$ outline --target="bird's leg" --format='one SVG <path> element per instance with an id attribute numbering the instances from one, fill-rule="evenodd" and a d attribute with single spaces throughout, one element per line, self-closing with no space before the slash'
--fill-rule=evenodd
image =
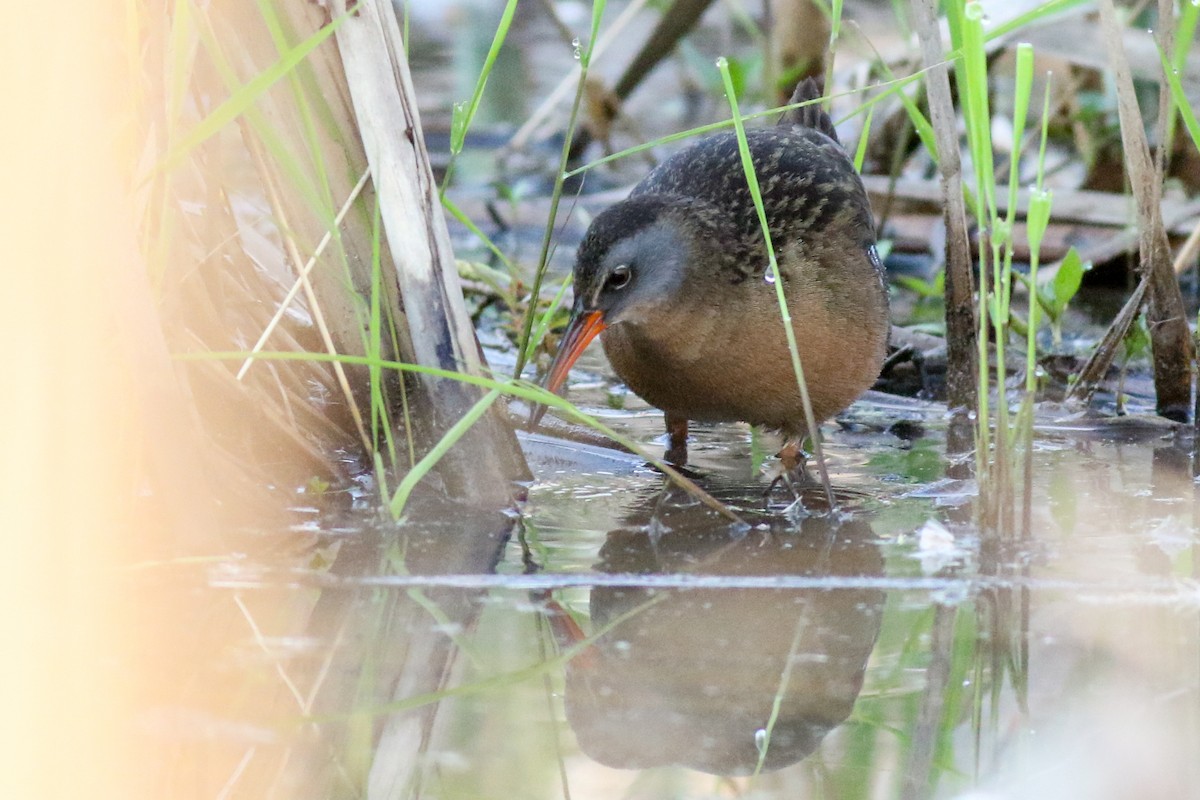
<path id="1" fill-rule="evenodd" d="M 664 416 L 668 435 L 668 447 L 664 455 L 666 461 L 677 466 L 686 466 L 688 455 L 687 451 L 688 421 L 687 417 L 677 417 L 669 413 Z"/>
<path id="2" fill-rule="evenodd" d="M 779 484 L 784 484 L 792 493 L 794 498 L 799 499 L 800 495 L 800 489 L 815 482 L 806 467 L 808 455 L 802 446 L 803 437 L 795 437 L 787 440 L 777 455 L 779 459 L 778 472 L 767 489 L 766 496 L 770 495 Z"/>
<path id="3" fill-rule="evenodd" d="M 782 466 L 790 475 L 801 483 L 807 483 L 813 481 L 807 469 L 808 453 L 802 448 L 802 439 L 798 437 L 787 440 L 778 454 Z"/>

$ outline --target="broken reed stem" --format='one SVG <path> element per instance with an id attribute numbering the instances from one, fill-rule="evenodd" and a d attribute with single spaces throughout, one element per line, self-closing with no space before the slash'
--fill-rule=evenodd
<path id="1" fill-rule="evenodd" d="M 1158 414 L 1168 418 L 1186 422 L 1191 412 L 1191 389 L 1194 348 L 1177 279 L 1171 267 L 1170 249 L 1162 219 L 1160 174 L 1152 161 L 1123 43 L 1122 30 L 1118 22 L 1112 0 L 1100 0 L 1101 20 L 1117 91 L 1121 133 L 1130 182 L 1136 201 L 1139 236 L 1139 270 L 1148 284 L 1147 322 L 1150 331 Z M 1160 21 L 1160 27 L 1173 25 L 1173 13 Z M 1161 113 L 1170 114 L 1169 102 Z M 1160 118 L 1160 129 L 1165 130 L 1165 123 Z"/>
<path id="2" fill-rule="evenodd" d="M 406 320 L 415 363 L 480 376 L 486 368 L 463 297 L 450 239 L 428 155 L 395 9 L 387 0 L 357 0 L 353 14 L 337 31 L 338 52 L 381 212 L 382 229 L 394 269 L 386 277 L 387 286 L 399 296 L 391 318 Z M 512 497 L 511 481 L 529 474 L 514 433 L 500 413 L 493 409 L 479 417 L 438 465 L 449 494 L 487 507 L 508 506 Z M 462 381 L 446 381 L 424 376 L 418 382 L 427 447 L 432 447 L 480 403 L 480 391 Z M 332 7 L 341 12 L 353 0 L 335 0 Z"/>
<path id="3" fill-rule="evenodd" d="M 1082 368 L 1067 395 L 1067 400 L 1079 400 L 1088 402 L 1115 359 L 1120 345 L 1145 303 L 1149 276 L 1144 276 L 1119 312 Z M 1178 276 L 1193 263 L 1200 251 L 1200 220 L 1198 220 L 1190 235 L 1180 249 L 1172 266 L 1173 272 Z"/>
<path id="4" fill-rule="evenodd" d="M 1113 362 L 1121 344 L 1145 303 L 1149 277 L 1144 275 L 1079 372 L 1077 377 L 1066 397 L 1068 401 L 1079 400 L 1085 403 L 1089 402 L 1097 387 Z"/>
<path id="5" fill-rule="evenodd" d="M 945 306 L 948 359 L 946 382 L 948 404 L 953 409 L 972 411 L 978 407 L 977 326 L 974 302 L 974 285 L 957 131 L 957 121 L 950 89 L 949 67 L 944 61 L 935 0 L 913 0 L 913 19 L 920 41 L 923 59 L 927 69 L 926 88 L 930 109 L 931 123 L 934 129 L 942 191 L 946 232 L 945 269 Z"/>

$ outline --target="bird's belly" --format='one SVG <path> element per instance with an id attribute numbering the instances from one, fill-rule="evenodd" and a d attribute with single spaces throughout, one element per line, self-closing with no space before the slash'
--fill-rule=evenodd
<path id="1" fill-rule="evenodd" d="M 698 421 L 745 421 L 799 435 L 807 429 L 799 390 L 783 326 L 778 318 L 757 320 L 747 325 L 705 330 L 693 328 L 693 337 L 684 347 L 676 340 L 663 340 L 619 324 L 604 333 L 604 347 L 615 372 L 640 398 L 672 415 Z M 794 323 L 804 375 L 818 424 L 850 405 L 878 376 L 886 350 L 886 323 L 821 319 L 811 311 Z"/>

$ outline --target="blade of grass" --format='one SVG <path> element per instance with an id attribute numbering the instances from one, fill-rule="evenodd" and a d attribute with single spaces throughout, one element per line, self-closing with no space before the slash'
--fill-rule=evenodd
<path id="1" fill-rule="evenodd" d="M 346 19 L 346 15 L 340 15 L 315 33 L 288 50 L 280 60 L 242 86 L 210 113 L 173 147 L 143 180 L 147 180 L 160 172 L 168 172 L 177 166 L 198 146 L 235 120 L 263 94 L 290 72 L 315 49 L 329 38 Z"/>
<path id="2" fill-rule="evenodd" d="M 768 266 L 773 278 L 773 284 L 788 344 L 789 352 L 802 403 L 806 426 L 814 447 L 819 472 L 829 505 L 830 513 L 835 511 L 836 503 L 828 475 L 822 444 L 801 362 L 790 312 L 784 292 L 784 282 L 780 273 L 758 180 L 752 160 L 732 83 L 727 60 L 722 56 L 715 62 L 721 74 L 734 122 L 739 151 L 749 190 L 754 203 L 769 259 Z"/>
<path id="3" fill-rule="evenodd" d="M 366 354 L 375 359 L 382 359 L 385 353 L 383 345 L 384 328 L 383 311 L 383 301 L 386 295 L 383 284 L 382 225 L 379 195 L 375 195 L 372 228 L 370 315 L 368 328 Z M 391 408 L 382 378 L 382 368 L 375 366 L 368 369 L 371 410 L 371 420 L 373 451 L 378 454 L 381 450 L 380 443 L 380 429 L 391 465 L 399 465 L 392 433 Z M 376 475 L 381 487 L 386 487 L 386 473 Z"/>
<path id="4" fill-rule="evenodd" d="M 869 138 L 873 120 L 874 106 L 869 110 L 863 126 L 855 152 L 853 161 L 856 172 L 861 173 L 863 164 L 869 143 Z"/>
<path id="5" fill-rule="evenodd" d="M 700 135 L 726 129 L 734 125 L 733 118 L 707 124 L 664 136 L 657 139 L 621 150 L 588 163 L 567 172 L 564 177 L 569 179 L 602 165 L 642 153 L 656 147 Z M 883 89 L 879 94 L 861 103 L 854 111 L 838 122 L 850 119 L 858 114 L 867 112 L 880 102 L 920 79 L 928 71 L 927 67 L 906 77 L 893 79 L 865 87 L 857 88 L 826 96 L 831 100 L 860 94 L 875 89 Z M 786 104 L 758 112 L 743 115 L 739 118 L 744 122 L 777 115 L 785 111 L 821 102 L 826 98 L 791 104 Z"/>
<path id="6" fill-rule="evenodd" d="M 1019 15 L 1005 23 L 994 28 L 985 34 L 985 41 L 989 41 L 1006 36 L 1011 33 L 1043 19 L 1055 13 L 1063 12 L 1090 4 L 1093 0 L 1050 0 L 1044 4 Z"/>
<path id="7" fill-rule="evenodd" d="M 335 203 L 324 152 L 321 146 L 314 103 L 324 99 L 309 63 L 301 62 L 287 77 L 304 133 L 300 140 L 308 150 L 315 175 L 309 176 L 275 134 L 273 126 L 257 119 L 257 114 L 251 116 L 255 128 L 272 154 L 304 194 L 311 208 L 321 219 L 328 220 Z M 258 8 L 275 46 L 281 52 L 286 52 L 289 43 L 294 37 L 289 34 L 273 0 L 258 0 Z M 336 124 L 326 117 L 325 123 L 336 129 Z M 345 268 L 345 253 L 339 250 Z"/>
<path id="8" fill-rule="evenodd" d="M 446 188 L 450 185 L 457 156 L 462 151 L 467 133 L 478 111 L 487 82 L 499 53 L 506 39 L 519 0 L 508 0 L 497 27 L 496 33 L 484 61 L 470 100 L 465 104 L 459 103 L 454 105 L 451 127 L 450 157 L 441 186 L 441 194 L 444 200 Z M 403 38 L 408 41 L 407 35 Z M 405 9 L 407 15 L 407 3 Z"/>
<path id="9" fill-rule="evenodd" d="M 1159 53 L 1163 68 L 1164 74 L 1168 83 L 1173 103 L 1178 110 L 1195 147 L 1200 151 L 1200 124 L 1181 83 L 1178 70 L 1167 61 L 1165 54 L 1160 46 Z"/>
<path id="10" fill-rule="evenodd" d="M 456 219 L 461 223 L 474 235 L 498 258 L 508 271 L 509 276 L 515 276 L 519 274 L 516 266 L 500 248 L 447 196 L 443 195 L 441 199 L 444 208 Z"/>
<path id="11" fill-rule="evenodd" d="M 1027 215 L 1027 236 L 1030 248 L 1030 270 L 1029 274 L 1030 296 L 1027 341 L 1026 376 L 1026 393 L 1031 396 L 1036 392 L 1036 335 L 1039 325 L 1041 308 L 1038 299 L 1038 274 L 1040 262 L 1040 245 L 1049 221 L 1052 194 L 1043 188 L 1045 156 L 1048 137 L 1050 114 L 1051 81 L 1048 73 L 1043 105 L 1041 134 L 1035 192 L 1031 195 Z"/>
<path id="12" fill-rule="evenodd" d="M 832 88 L 834 60 L 842 22 L 842 0 L 832 0 L 830 12 L 830 32 L 823 83 L 824 91 L 828 92 Z M 825 107 L 828 111 L 831 107 L 831 100 L 825 99 Z"/>
<path id="13" fill-rule="evenodd" d="M 243 351 L 225 352 L 212 352 L 176 354 L 175 358 L 186 361 L 199 360 L 223 360 L 252 358 L 267 360 L 332 362 L 367 367 L 376 364 L 386 369 L 454 380 L 516 397 L 532 404 L 540 404 L 563 411 L 566 416 L 599 432 L 646 461 L 665 474 L 675 483 L 707 506 L 733 522 L 744 525 L 745 521 L 733 511 L 668 464 L 650 455 L 635 442 L 613 430 L 597 419 L 585 413 L 563 398 L 535 384 L 519 379 L 498 380 L 491 378 L 420 365 L 351 355 L 310 352 L 264 352 L 249 354 Z"/>
<path id="14" fill-rule="evenodd" d="M 531 359 L 534 350 L 542 341 L 552 322 L 555 313 L 561 308 L 567 290 L 572 284 L 574 275 L 568 274 L 564 279 L 559 289 L 548 308 L 539 321 L 527 346 L 526 357 Z"/>
<path id="15" fill-rule="evenodd" d="M 530 292 L 531 302 L 524 318 L 513 377 L 519 378 L 527 362 L 526 353 L 532 333 L 536 304 L 547 267 L 558 207 L 562 194 L 570 156 L 571 145 L 585 88 L 592 55 L 597 42 L 600 24 L 607 0 L 593 0 L 591 29 L 587 47 L 580 55 L 580 75 L 560 155 L 560 159 L 551 199 L 551 205 L 538 262 Z"/>
<path id="16" fill-rule="evenodd" d="M 989 387 L 989 328 L 992 323 L 991 302 L 998 283 L 994 272 L 990 279 L 985 271 L 989 260 L 988 247 L 995 207 L 994 178 L 991 167 L 990 117 L 988 109 L 988 78 L 982 31 L 982 7 L 973 0 L 964 6 L 951 2 L 947 7 L 947 16 L 952 42 L 962 54 L 962 63 L 955 72 L 978 196 L 974 209 L 977 227 L 984 235 L 979 235 L 977 259 L 979 277 L 977 299 L 977 361 L 976 474 L 982 492 L 992 485 L 990 478 L 993 472 L 1003 473 L 1003 467 L 996 460 L 1004 461 L 1004 453 L 993 449 Z M 1003 363 L 997 350 L 997 369 L 1003 369 Z M 987 501 L 979 505 L 982 510 L 990 507 Z M 1006 407 L 1002 397 L 997 407 Z M 986 511 L 981 511 L 985 519 L 991 515 Z"/>
<path id="17" fill-rule="evenodd" d="M 777 722 L 797 658 L 802 638 L 808 627 L 809 620 L 806 606 L 802 606 L 795 626 L 795 630 L 773 699 L 768 719 L 762 730 L 761 742 L 756 731 L 756 745 L 758 752 L 758 758 L 752 776 L 757 778 L 761 773 L 768 754 L 772 733 Z"/>
<path id="18" fill-rule="evenodd" d="M 445 455 L 487 411 L 500 395 L 499 390 L 491 390 L 475 403 L 468 412 L 453 425 L 446 432 L 424 457 L 409 469 L 393 494 L 389 504 L 389 510 L 395 520 L 400 520 L 409 496 L 417 483 L 429 473 Z"/>

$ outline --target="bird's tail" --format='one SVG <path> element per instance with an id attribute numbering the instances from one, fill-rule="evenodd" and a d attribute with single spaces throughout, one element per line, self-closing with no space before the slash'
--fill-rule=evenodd
<path id="1" fill-rule="evenodd" d="M 800 126 L 812 128 L 823 133 L 837 143 L 838 137 L 831 118 L 818 101 L 823 95 L 823 84 L 810 76 L 799 83 L 789 101 L 789 105 L 810 101 L 808 105 L 789 109 L 783 113 L 777 124 L 781 126 Z"/>

